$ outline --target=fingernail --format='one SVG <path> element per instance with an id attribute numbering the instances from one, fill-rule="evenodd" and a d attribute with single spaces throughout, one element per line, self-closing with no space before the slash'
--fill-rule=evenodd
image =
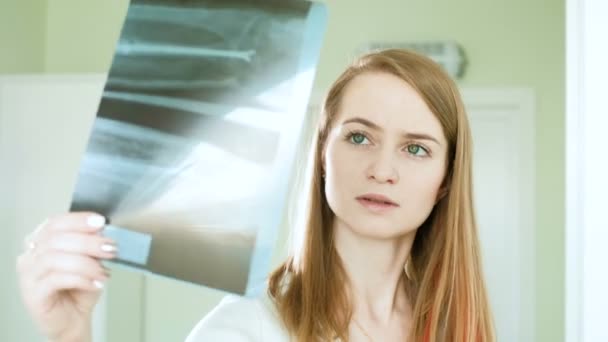
<path id="1" fill-rule="evenodd" d="M 104 285 L 103 282 L 98 280 L 94 280 L 93 283 L 96 288 L 101 289 L 105 286 Z"/>
<path id="2" fill-rule="evenodd" d="M 117 251 L 117 247 L 111 244 L 106 243 L 100 246 L 102 251 L 110 253 L 115 252 Z"/>
<path id="3" fill-rule="evenodd" d="M 87 218 L 87 225 L 93 228 L 100 228 L 104 226 L 106 221 L 104 217 L 102 216 L 96 215 L 92 215 Z"/>

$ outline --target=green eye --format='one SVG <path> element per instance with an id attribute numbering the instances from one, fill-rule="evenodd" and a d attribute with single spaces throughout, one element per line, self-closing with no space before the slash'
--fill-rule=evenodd
<path id="1" fill-rule="evenodd" d="M 420 145 L 412 144 L 407 147 L 408 152 L 413 155 L 418 156 L 419 156 L 419 153 L 422 153 L 422 155 L 426 155 L 427 153 Z"/>
<path id="2" fill-rule="evenodd" d="M 363 143 L 365 139 L 365 136 L 359 133 L 354 133 L 351 138 L 354 143 L 359 144 Z"/>

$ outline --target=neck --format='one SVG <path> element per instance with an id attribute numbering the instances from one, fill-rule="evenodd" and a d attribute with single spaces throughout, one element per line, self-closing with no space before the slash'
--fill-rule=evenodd
<path id="1" fill-rule="evenodd" d="M 374 321 L 381 324 L 388 324 L 395 315 L 404 315 L 410 311 L 410 304 L 407 298 L 405 288 L 407 280 L 405 276 L 404 266 L 410 253 L 416 231 L 391 239 L 378 239 L 358 234 L 341 223 L 336 223 L 334 229 L 336 249 L 340 257 L 349 281 L 349 293 L 354 316 Z"/>

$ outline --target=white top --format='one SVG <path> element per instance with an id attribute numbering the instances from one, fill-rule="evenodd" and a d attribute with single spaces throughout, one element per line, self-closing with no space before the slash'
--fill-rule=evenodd
<path id="1" fill-rule="evenodd" d="M 232 295 L 227 296 L 193 328 L 185 342 L 206 342 L 210 341 L 233 342 L 290 342 L 289 335 L 280 318 L 274 304 L 266 293 L 258 298 L 249 298 Z"/>

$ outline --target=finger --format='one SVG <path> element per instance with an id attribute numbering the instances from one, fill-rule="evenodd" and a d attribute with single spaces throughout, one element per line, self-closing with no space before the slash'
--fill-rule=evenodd
<path id="1" fill-rule="evenodd" d="M 40 223 L 35 229 L 34 231 L 33 231 L 24 238 L 24 250 L 30 250 L 34 248 L 36 239 L 38 235 L 45 227 L 49 220 L 47 219 L 46 219 Z"/>
<path id="2" fill-rule="evenodd" d="M 33 271 L 36 267 L 35 260 L 35 254 L 28 250 L 26 250 L 16 258 L 16 269 L 18 274 L 22 277 L 28 277 Z"/>
<path id="3" fill-rule="evenodd" d="M 19 255 L 16 260 L 16 265 L 15 263 L 17 274 L 19 274 L 21 278 L 25 272 L 26 273 L 29 269 L 29 265 L 30 265 L 29 259 L 30 259 L 26 253 L 22 253 L 24 254 Z"/>
<path id="4" fill-rule="evenodd" d="M 56 295 L 63 290 L 76 289 L 86 291 L 100 291 L 104 286 L 110 276 L 108 271 L 94 277 L 88 277 L 81 274 L 73 274 L 65 272 L 50 272 L 45 276 L 40 279 L 35 279 L 32 275 L 32 268 L 23 272 L 21 268 L 20 272 L 19 283 L 23 300 L 27 307 L 32 308 L 40 307 L 40 304 L 48 301 L 52 296 Z M 24 264 L 31 264 L 29 261 L 23 262 L 32 258 L 22 256 L 18 258 L 18 268 L 24 267 Z"/>
<path id="5" fill-rule="evenodd" d="M 99 214 L 91 212 L 74 212 L 50 218 L 46 224 L 43 230 L 47 230 L 50 232 L 75 232 L 88 233 L 97 232 L 105 226 L 106 222 L 106 218 Z"/>
<path id="6" fill-rule="evenodd" d="M 48 298 L 52 295 L 61 291 L 68 290 L 80 290 L 94 292 L 100 291 L 103 287 L 108 278 L 109 277 L 104 277 L 96 279 L 89 278 L 78 274 L 62 273 L 55 272 L 48 275 L 41 280 L 41 283 L 45 285 L 40 287 L 40 298 Z"/>
<path id="7" fill-rule="evenodd" d="M 115 257 L 117 253 L 117 247 L 115 243 L 112 239 L 103 236 L 78 233 L 64 233 L 49 237 L 48 241 L 43 245 L 36 247 L 40 249 L 40 253 L 44 253 L 46 251 L 52 251 L 75 254 L 82 254 L 97 258 L 107 259 L 111 259 Z"/>
<path id="8" fill-rule="evenodd" d="M 59 232 L 99 233 L 106 223 L 105 217 L 99 214 L 91 212 L 75 212 L 56 216 L 48 219 L 35 230 L 26 240 L 26 250 L 33 250 L 39 244 L 49 237 Z"/>
<path id="9" fill-rule="evenodd" d="M 46 276 L 52 273 L 70 273 L 93 279 L 97 279 L 105 275 L 105 271 L 104 268 L 98 260 L 88 256 L 51 251 L 43 254 L 39 254 L 38 259 L 33 264 L 35 269 L 32 272 L 32 277 L 34 281 L 39 281 Z"/>
<path id="10" fill-rule="evenodd" d="M 73 290 L 89 292 L 92 295 L 100 292 L 102 290 L 107 279 L 90 279 L 79 275 L 69 274 L 53 273 L 45 277 L 39 285 L 30 292 L 32 295 L 27 298 L 26 301 L 35 311 L 35 308 L 41 309 L 46 311 L 44 308 L 50 305 L 51 307 L 50 301 L 55 301 L 54 297 L 66 290 Z M 87 304 L 80 302 L 79 306 Z"/>

